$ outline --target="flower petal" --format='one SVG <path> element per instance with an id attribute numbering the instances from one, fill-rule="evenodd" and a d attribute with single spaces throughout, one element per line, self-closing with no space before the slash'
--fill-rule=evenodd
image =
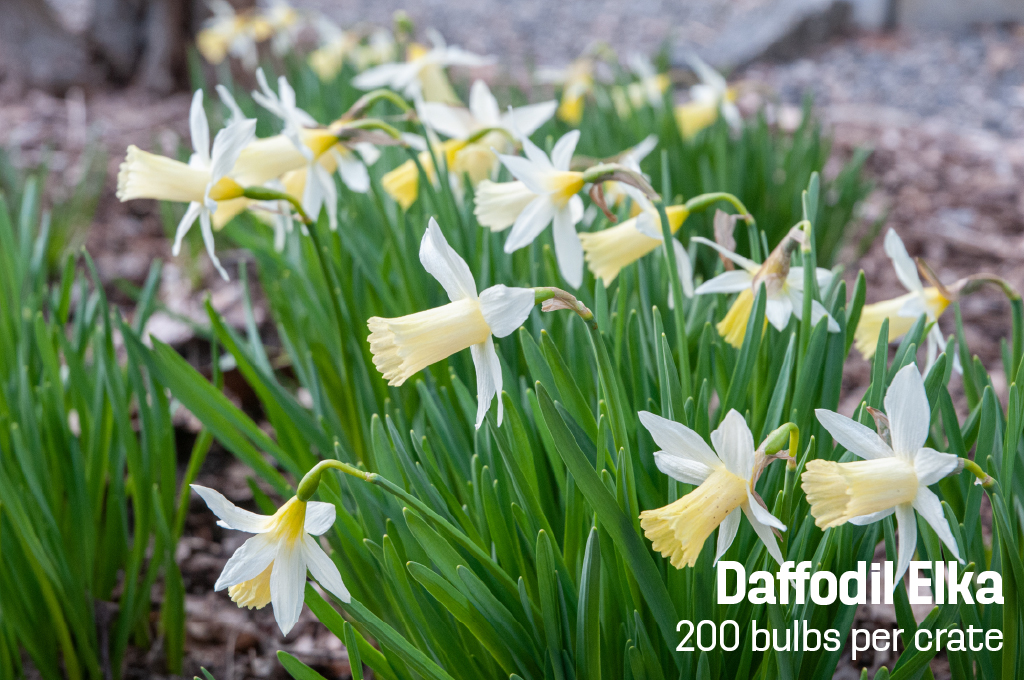
<path id="1" fill-rule="evenodd" d="M 339 174 L 343 182 L 349 189 L 358 193 L 366 193 L 369 191 L 370 183 L 369 175 L 366 166 L 353 155 L 344 155 L 334 151 Z"/>
<path id="2" fill-rule="evenodd" d="M 200 227 L 201 234 L 209 256 L 216 270 L 225 281 L 229 280 L 229 276 L 221 264 L 219 259 L 216 254 L 214 238 L 211 220 L 211 213 L 205 209 L 201 209 L 199 213 Z"/>
<path id="3" fill-rule="evenodd" d="M 876 432 L 858 422 L 840 414 L 824 409 L 816 409 L 815 413 L 818 420 L 839 444 L 855 455 L 867 460 L 892 457 L 894 454 L 892 450 Z"/>
<path id="4" fill-rule="evenodd" d="M 763 524 L 770 527 L 773 527 L 781 531 L 787 531 L 787 526 L 783 523 L 760 504 L 754 496 L 749 486 L 747 490 L 748 502 L 751 513 Z"/>
<path id="5" fill-rule="evenodd" d="M 502 388 L 502 377 L 500 361 L 494 349 L 492 337 L 488 337 L 483 343 L 476 344 L 471 346 L 471 352 L 477 376 L 478 402 L 477 420 L 475 424 L 476 430 L 481 427 L 490 405 L 495 396 L 498 395 L 498 415 L 497 424 L 501 425 L 503 414 L 503 406 L 500 395 Z"/>
<path id="6" fill-rule="evenodd" d="M 465 139 L 471 135 L 475 126 L 475 122 L 469 112 L 464 109 L 437 102 L 422 102 L 417 108 L 421 118 L 427 127 L 448 137 L 458 139 Z"/>
<path id="7" fill-rule="evenodd" d="M 255 139 L 256 119 L 244 119 L 237 122 L 233 122 L 218 132 L 214 140 L 211 159 L 211 181 L 216 182 L 228 174 L 235 165 L 242 150 Z"/>
<path id="8" fill-rule="evenodd" d="M 498 157 L 502 163 L 517 180 L 523 182 L 529 190 L 538 195 L 545 195 L 549 193 L 547 179 L 552 170 L 530 159 L 517 156 L 513 156 L 499 153 Z"/>
<path id="9" fill-rule="evenodd" d="M 908 502 L 895 507 L 895 513 L 898 526 L 898 554 L 897 565 L 894 580 L 894 586 L 899 583 L 905 573 L 916 550 L 917 536 L 917 528 L 913 505 Z"/>
<path id="10" fill-rule="evenodd" d="M 930 409 L 922 378 L 916 365 L 911 363 L 900 370 L 893 379 L 884 398 L 885 410 L 890 422 L 892 448 L 896 454 L 912 460 L 919 449 L 923 447 L 927 438 L 930 422 Z"/>
<path id="11" fill-rule="evenodd" d="M 431 217 L 421 243 L 419 257 L 424 269 L 434 277 L 443 287 L 452 302 L 467 298 L 477 298 L 476 284 L 471 271 L 463 258 L 456 253 L 447 242 L 435 219 Z"/>
<path id="12" fill-rule="evenodd" d="M 216 592 L 238 584 L 256 577 L 276 558 L 279 544 L 267 533 L 262 533 L 249 538 L 228 560 L 214 587 Z"/>
<path id="13" fill-rule="evenodd" d="M 172 248 L 172 255 L 177 256 L 179 255 L 183 239 L 203 210 L 204 206 L 197 202 L 191 202 L 179 223 L 176 230 L 174 242 Z"/>
<path id="14" fill-rule="evenodd" d="M 477 123 L 485 127 L 495 127 L 500 125 L 501 113 L 496 99 L 491 92 L 485 81 L 476 79 L 471 87 L 469 101 L 469 110 Z M 529 131 L 523 134 L 530 134 L 533 130 Z"/>
<path id="15" fill-rule="evenodd" d="M 721 246 L 717 243 L 703 237 L 695 236 L 691 240 L 711 247 L 728 259 L 739 265 L 752 274 L 756 274 L 760 268 L 759 264 L 751 260 L 729 250 Z"/>
<path id="16" fill-rule="evenodd" d="M 576 231 L 571 206 L 567 204 L 555 211 L 554 216 L 552 233 L 556 258 L 561 275 L 572 288 L 578 288 L 582 284 L 584 264 L 584 254 L 581 241 Z"/>
<path id="17" fill-rule="evenodd" d="M 210 167 L 210 145 L 208 120 L 203 105 L 203 89 L 198 89 L 194 93 L 190 108 L 190 132 L 194 152 L 201 161 L 204 167 Z"/>
<path id="18" fill-rule="evenodd" d="M 884 242 L 884 248 L 886 253 L 891 260 L 898 278 L 905 288 L 910 291 L 921 291 L 923 287 L 919 277 L 915 262 L 909 255 L 904 244 L 896 232 L 890 228 L 886 235 Z"/>
<path id="19" fill-rule="evenodd" d="M 307 504 L 304 525 L 304 532 L 316 536 L 321 535 L 332 527 L 336 518 L 336 508 L 334 504 L 327 502 L 309 501 Z"/>
<path id="20" fill-rule="evenodd" d="M 287 635 L 297 622 L 302 610 L 306 580 L 306 572 L 305 551 L 302 542 L 297 541 L 293 544 L 283 544 L 279 550 L 272 569 L 270 580 L 271 601 L 273 605 L 274 616 L 283 635 Z"/>
<path id="21" fill-rule="evenodd" d="M 766 547 L 769 554 L 781 565 L 785 560 L 778 546 L 775 536 L 770 527 L 762 523 L 753 512 L 751 505 L 748 503 L 741 506 L 744 514 L 747 518 L 755 532 Z"/>
<path id="22" fill-rule="evenodd" d="M 244 531 L 250 533 L 261 533 L 267 531 L 271 517 L 257 514 L 236 506 L 220 493 L 213 489 L 192 483 L 191 488 L 204 500 L 210 509 L 219 519 L 218 525 L 230 529 Z"/>
<path id="23" fill-rule="evenodd" d="M 741 513 L 739 508 L 734 508 L 719 525 L 718 532 L 716 555 L 714 563 L 716 564 L 729 548 L 733 542 L 736 536 L 740 522 Z"/>
<path id="24" fill-rule="evenodd" d="M 787 296 L 783 296 L 777 299 L 767 299 L 765 310 L 766 317 L 773 327 L 780 331 L 785 330 L 793 313 L 793 304 L 791 299 Z"/>
<path id="25" fill-rule="evenodd" d="M 646 411 L 640 411 L 638 415 L 641 422 L 649 432 L 654 441 L 662 450 L 665 455 L 698 463 L 710 470 L 722 466 L 722 461 L 700 435 L 686 426 Z"/>
<path id="26" fill-rule="evenodd" d="M 532 289 L 512 287 L 499 284 L 486 289 L 480 294 L 479 299 L 481 312 L 493 335 L 500 338 L 507 336 L 521 326 L 529 316 L 535 304 L 535 294 Z"/>
<path id="27" fill-rule="evenodd" d="M 512 120 L 519 135 L 527 136 L 532 134 L 553 116 L 559 103 L 554 100 L 544 102 L 524 106 L 513 109 L 511 112 L 501 115 L 499 126 L 512 130 Z"/>
<path id="28" fill-rule="evenodd" d="M 895 510 L 895 507 L 862 516 L 852 518 L 848 521 L 852 524 L 859 526 L 863 526 L 871 524 L 881 520 L 893 514 Z"/>
<path id="29" fill-rule="evenodd" d="M 951 553 L 957 560 L 963 563 L 956 541 L 952 533 L 938 497 L 929 489 L 923 485 L 919 488 L 917 496 L 913 502 L 913 506 L 924 520 L 929 524 Z"/>
<path id="30" fill-rule="evenodd" d="M 725 272 L 698 286 L 694 292 L 697 295 L 716 293 L 735 293 L 751 287 L 753 279 L 750 273 L 745 270 L 740 269 Z"/>
<path id="31" fill-rule="evenodd" d="M 561 137 L 554 146 L 551 153 L 551 164 L 558 170 L 566 171 L 569 170 L 573 154 L 580 138 L 580 130 L 572 130 Z"/>
<path id="32" fill-rule="evenodd" d="M 548 196 L 541 195 L 530 202 L 520 213 L 513 224 L 504 246 L 504 253 L 511 253 L 532 243 L 541 232 L 552 222 L 556 209 L 554 205 Z"/>
<path id="33" fill-rule="evenodd" d="M 695 294 L 693 282 L 693 275 L 692 264 L 686 250 L 680 242 L 676 239 L 672 239 L 677 265 L 677 269 L 684 295 L 688 298 L 692 298 Z"/>
<path id="34" fill-rule="evenodd" d="M 351 596 L 343 581 L 337 566 L 322 548 L 318 541 L 308 536 L 304 536 L 302 547 L 306 564 L 310 572 L 323 588 L 334 595 L 343 602 L 348 604 L 351 600 Z"/>
<path id="35" fill-rule="evenodd" d="M 664 474 L 683 483 L 698 485 L 704 482 L 713 470 L 705 464 L 663 451 L 655 451 L 654 458 L 657 468 Z"/>
<path id="36" fill-rule="evenodd" d="M 939 452 L 927 447 L 922 447 L 917 453 L 914 459 L 914 466 L 920 485 L 929 486 L 936 483 L 953 472 L 961 461 L 955 454 Z"/>
<path id="37" fill-rule="evenodd" d="M 711 433 L 711 439 L 715 450 L 729 471 L 747 481 L 751 479 L 753 470 L 754 458 L 754 443 L 752 434 L 743 417 L 736 409 L 731 409 L 727 414 L 717 429 Z"/>
<path id="38" fill-rule="evenodd" d="M 411 80 L 415 78 L 421 65 L 414 63 L 391 63 L 377 66 L 366 70 L 359 74 L 351 81 L 353 86 L 362 90 L 370 90 L 389 86 L 401 90 Z"/>

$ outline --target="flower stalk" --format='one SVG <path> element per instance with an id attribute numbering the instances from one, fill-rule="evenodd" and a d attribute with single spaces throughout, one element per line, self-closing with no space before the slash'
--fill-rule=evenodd
<path id="1" fill-rule="evenodd" d="M 555 287 L 538 287 L 533 289 L 535 293 L 535 304 L 542 303 L 542 312 L 550 312 L 562 309 L 573 311 L 594 331 L 597 327 L 597 322 L 593 312 L 574 296 L 566 291 Z"/>

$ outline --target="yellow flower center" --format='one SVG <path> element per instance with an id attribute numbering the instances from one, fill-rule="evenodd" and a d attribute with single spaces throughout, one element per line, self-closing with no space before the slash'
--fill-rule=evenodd
<path id="1" fill-rule="evenodd" d="M 294 496 L 277 511 L 271 520 L 271 526 L 267 534 L 269 539 L 275 543 L 283 543 L 290 546 L 300 539 L 304 532 L 306 503 Z M 273 566 L 273 560 L 261 573 L 252 579 L 229 587 L 228 591 L 231 598 L 239 607 L 243 607 L 259 609 L 271 602 L 270 582 Z"/>
<path id="2" fill-rule="evenodd" d="M 583 188 L 584 184 L 583 177 L 583 173 L 572 171 L 555 171 L 551 176 L 548 181 L 551 192 L 552 201 L 559 207 L 563 206 L 576 194 Z"/>
<path id="3" fill-rule="evenodd" d="M 228 177 L 222 177 L 210 190 L 209 194 L 210 198 L 216 201 L 221 201 L 241 198 L 244 194 L 244 188 L 234 180 Z"/>
<path id="4" fill-rule="evenodd" d="M 912 462 L 898 457 L 886 458 L 843 463 L 821 460 L 808 461 L 802 480 L 804 490 L 817 526 L 823 529 L 841 525 L 853 518 L 887 510 L 901 504 L 911 502 L 917 497 L 918 479 Z"/>
<path id="5" fill-rule="evenodd" d="M 740 477 L 730 472 L 723 466 L 714 471 L 697 489 L 669 505 L 662 508 L 640 513 L 641 525 L 654 549 L 670 559 L 672 565 L 677 568 L 694 565 L 705 541 L 729 514 L 747 500 L 747 483 Z"/>

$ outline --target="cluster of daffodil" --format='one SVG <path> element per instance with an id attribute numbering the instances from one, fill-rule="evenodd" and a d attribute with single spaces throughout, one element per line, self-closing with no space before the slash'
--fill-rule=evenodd
<path id="1" fill-rule="evenodd" d="M 723 557 L 755 565 L 811 560 L 816 571 L 870 559 L 883 536 L 899 583 L 916 553 L 978 564 L 987 551 L 973 520 L 984 487 L 997 513 L 1006 513 L 1000 487 L 1012 490 L 1014 455 L 1003 455 L 998 436 L 1017 453 L 1024 411 L 1015 383 L 1004 417 L 987 376 L 937 324 L 946 308 L 984 283 L 997 284 L 1014 302 L 1015 330 L 1006 352 L 1009 376 L 1024 356 L 1020 298 L 1005 282 L 982 273 L 946 286 L 889 231 L 884 245 L 907 295 L 864 305 L 867 284 L 860 278 L 849 301 L 839 272 L 816 266 L 817 174 L 802 198 L 803 220 L 769 237 L 739 197 L 723 191 L 682 198 L 672 193 L 664 146 L 660 194 L 640 166 L 663 141 L 646 129 L 612 155 L 589 159 L 576 151 L 592 145 L 584 109 L 608 96 L 616 115 L 666 108 L 671 80 L 642 59 L 628 60 L 634 81 L 605 89 L 609 56 L 597 49 L 561 72 L 540 71 L 538 78 L 561 86 L 560 99 L 503 109 L 484 80 L 473 81 L 464 106 L 444 71 L 447 66 L 485 67 L 494 61 L 433 40 L 430 48 L 390 35 L 391 55 L 370 67 L 353 56 L 365 38 L 330 27 L 308 63 L 328 87 L 352 64 L 350 84 L 369 93 L 331 124 L 321 124 L 302 108 L 284 77 L 274 89 L 260 71 L 253 100 L 283 122 L 281 134 L 257 140 L 254 123 L 223 87 L 217 90 L 230 115 L 212 144 L 199 90 L 190 117 L 194 153 L 187 163 L 130 149 L 119 178 L 118 196 L 188 202 L 174 248 L 197 219 L 215 266 L 214 231 L 245 210 L 271 219 L 275 252 L 260 252 L 261 273 L 294 375 L 313 400 L 309 412 L 278 383 L 267 357 L 242 346 L 210 307 L 215 332 L 266 405 L 277 442 L 212 393 L 186 389 L 187 371 L 158 346 L 150 366 L 174 394 L 288 501 L 266 517 L 241 510 L 211 488 L 194 487 L 225 527 L 255 534 L 229 560 L 215 586 L 242 607 L 271 606 L 283 634 L 295 627 L 304 602 L 382 677 L 522 678 L 622 677 L 830 677 L 839 659 L 818 651 L 732 658 L 674 654 L 678 615 L 769 621 L 779 631 L 801 618 L 828 625 L 854 617 L 844 603 L 815 610 L 748 606 L 728 611 L 707 601 L 713 565 Z M 681 137 L 691 137 L 721 117 L 720 133 L 744 125 L 725 79 L 693 56 L 691 64 L 700 81 L 674 115 Z M 872 383 L 853 419 L 838 413 L 845 357 L 853 346 L 872 363 Z M 972 414 L 962 429 L 945 383 L 960 369 Z M 998 529 L 1000 569 L 1018 556 L 1015 529 Z M 1015 602 L 1002 609 L 964 610 L 962 621 L 1008 619 Z M 554 118 L 580 127 L 537 143 L 531 138 Z M 353 629 L 306 583 L 308 573 L 341 605 Z M 285 249 L 295 217 L 315 247 Z M 382 100 L 399 110 L 386 118 L 365 117 Z M 266 464 L 257 448 L 268 451 L 297 484 Z M 944 444 L 932 413 L 939 413 L 950 453 L 936 451 Z M 914 361 L 921 343 L 927 344 L 923 375 Z M 587 324 L 584 333 L 570 315 L 536 315 L 569 310 Z M 890 368 L 887 343 L 902 339 Z M 938 615 L 920 626 L 949 626 Z M 334 173 L 354 194 L 339 194 Z M 462 379 L 476 378 L 476 400 Z M 977 463 L 966 455 L 977 441 Z"/>

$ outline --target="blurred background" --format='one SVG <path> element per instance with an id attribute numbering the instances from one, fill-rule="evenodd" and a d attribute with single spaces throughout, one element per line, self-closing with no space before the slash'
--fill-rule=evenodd
<path id="1" fill-rule="evenodd" d="M 565 67 L 581 56 L 617 54 L 621 62 L 646 58 L 668 76 L 681 104 L 694 80 L 689 58 L 694 53 L 724 74 L 737 93 L 736 104 L 747 119 L 762 116 L 774 130 L 794 131 L 812 111 L 830 143 L 823 173 L 828 182 L 852 159 L 862 158 L 866 188 L 834 258 L 849 282 L 863 269 L 869 279 L 868 302 L 903 293 L 877 235 L 890 227 L 947 283 L 981 270 L 996 274 L 1024 290 L 1024 2 L 1018 0 L 579 0 L 291 0 L 297 13 L 314 19 L 288 35 L 293 54 L 307 55 L 320 45 L 327 21 L 368 38 L 376 27 L 391 28 L 397 20 L 423 42 L 434 28 L 448 44 L 497 57 L 496 65 L 471 71 L 501 92 L 512 88 L 538 99 L 553 97 L 554 89 L 534 84 L 541 67 Z M 146 328 L 188 356 L 198 322 L 204 321 L 203 296 L 237 326 L 245 325 L 242 282 L 221 282 L 203 258 L 171 260 L 165 209 L 151 201 L 118 202 L 115 195 L 117 169 L 130 143 L 173 156 L 188 145 L 188 109 L 192 90 L 200 82 L 229 81 L 246 90 L 254 87 L 253 67 L 235 56 L 210 64 L 195 48 L 197 35 L 215 12 L 202 0 L 1 0 L 0 11 L 0 188 L 16 206 L 27 177 L 34 177 L 66 245 L 87 247 L 113 300 L 130 308 L 155 258 L 167 260 L 159 287 L 160 310 Z M 286 644 L 260 645 L 259 639 L 276 634 L 266 611 L 251 617 L 208 587 L 224 560 L 211 552 L 208 526 L 194 526 L 191 519 L 177 556 L 190 589 L 186 599 L 190 667 L 224 664 L 218 678 L 263 677 L 280 671 L 271 650 L 282 647 L 327 667 L 342 657 L 341 641 L 318 627 Z M 1005 400 L 1006 386 L 998 341 L 1006 332 L 1008 305 L 1001 295 L 975 295 L 961 302 L 967 340 L 989 369 L 997 392 Z M 231 498 L 245 496 L 247 469 L 225 457 L 206 471 Z M 856 402 L 868 379 L 868 362 L 852 358 L 844 377 L 844 396 Z M 892 610 L 859 612 L 858 625 L 888 625 Z M 280 59 L 269 39 L 257 45 L 256 59 Z M 213 3 L 219 12 L 250 10 L 252 2 Z M 253 320 L 264 330 L 269 314 L 257 298 Z M 470 74 L 453 68 L 453 80 L 463 90 Z M 147 668 L 144 659 L 134 661 L 131 668 Z"/>

